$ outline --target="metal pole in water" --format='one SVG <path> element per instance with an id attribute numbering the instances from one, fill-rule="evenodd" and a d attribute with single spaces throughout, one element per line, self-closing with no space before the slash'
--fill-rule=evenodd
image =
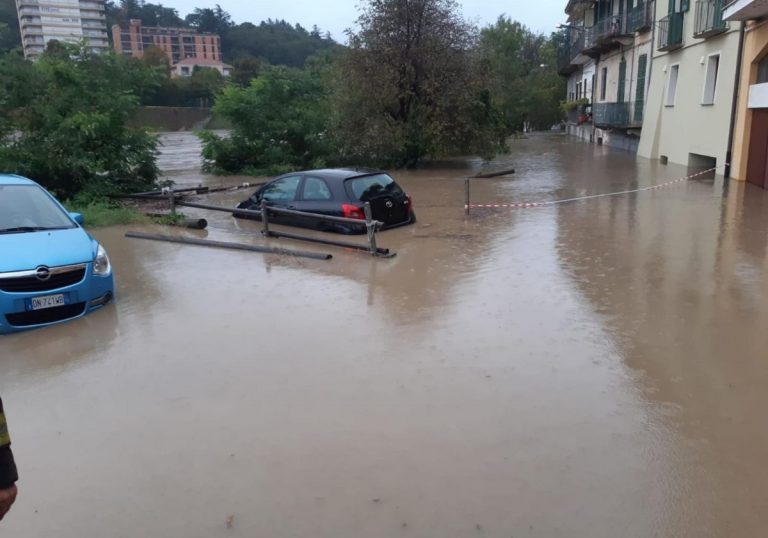
<path id="1" fill-rule="evenodd" d="M 376 256 L 378 252 L 375 235 L 375 224 L 372 217 L 372 212 L 370 202 L 366 202 L 363 207 L 366 220 L 366 226 L 371 256 Z"/>
<path id="2" fill-rule="evenodd" d="M 465 215 L 469 217 L 470 211 L 470 178 L 466 178 L 465 181 Z"/>
<path id="3" fill-rule="evenodd" d="M 168 195 L 170 209 L 170 213 L 171 215 L 175 215 L 176 213 L 175 200 L 175 194 L 173 189 L 171 188 Z"/>
<path id="4" fill-rule="evenodd" d="M 266 201 L 262 200 L 261 205 L 261 215 L 263 226 L 263 230 L 262 232 L 265 237 L 270 237 L 269 223 L 268 210 L 267 206 Z"/>

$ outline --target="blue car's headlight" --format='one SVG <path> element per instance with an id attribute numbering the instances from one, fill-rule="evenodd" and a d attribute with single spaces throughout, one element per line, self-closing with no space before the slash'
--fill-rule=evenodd
<path id="1" fill-rule="evenodd" d="M 93 274 L 97 276 L 106 276 L 110 274 L 111 270 L 111 265 L 107 254 L 104 248 L 99 244 L 95 259 L 93 265 Z"/>

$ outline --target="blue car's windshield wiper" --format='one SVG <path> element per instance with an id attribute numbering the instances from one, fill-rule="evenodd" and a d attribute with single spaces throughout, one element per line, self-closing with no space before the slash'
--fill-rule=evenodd
<path id="1" fill-rule="evenodd" d="M 30 232 L 34 232 L 52 230 L 59 230 L 68 228 L 66 227 L 53 227 L 31 226 L 24 226 L 20 227 L 14 227 L 10 228 L 0 229 L 0 234 L 25 233 Z"/>

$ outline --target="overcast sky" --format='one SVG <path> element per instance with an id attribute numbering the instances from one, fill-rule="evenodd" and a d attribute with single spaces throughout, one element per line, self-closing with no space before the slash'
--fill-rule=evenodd
<path id="1" fill-rule="evenodd" d="M 298 23 L 309 29 L 315 24 L 325 31 L 330 31 L 337 41 L 344 41 L 344 29 L 353 25 L 358 13 L 359 0 L 286 0 L 269 2 L 262 0 L 154 0 L 157 3 L 176 8 L 183 17 L 196 7 L 213 7 L 218 3 L 231 14 L 236 23 L 249 21 L 257 23 L 268 18 L 285 20 L 292 23 Z M 482 25 L 495 21 L 500 14 L 505 14 L 537 31 L 549 34 L 565 17 L 564 12 L 565 0 L 459 0 L 465 18 Z"/>

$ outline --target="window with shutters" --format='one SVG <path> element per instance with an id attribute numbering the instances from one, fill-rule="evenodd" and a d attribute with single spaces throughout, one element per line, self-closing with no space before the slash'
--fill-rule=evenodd
<path id="1" fill-rule="evenodd" d="M 638 65 L 638 75 L 635 96 L 635 101 L 634 118 L 635 122 L 641 122 L 643 119 L 643 115 L 646 85 L 646 79 L 648 59 L 648 54 L 643 54 L 639 56 Z"/>
<path id="2" fill-rule="evenodd" d="M 625 102 L 626 80 L 627 66 L 625 58 L 622 58 L 619 67 L 618 89 L 617 92 L 617 102 L 621 103 Z"/>

